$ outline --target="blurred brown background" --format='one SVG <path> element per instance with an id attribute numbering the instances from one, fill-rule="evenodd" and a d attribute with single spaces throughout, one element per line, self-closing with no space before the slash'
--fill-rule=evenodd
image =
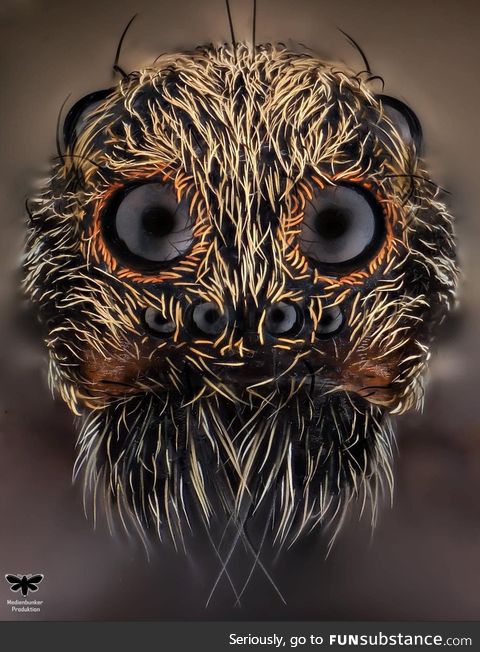
<path id="1" fill-rule="evenodd" d="M 127 69 L 140 68 L 161 52 L 229 38 L 223 0 L 139 0 L 117 1 L 1 0 L 0 9 L 1 91 L 1 260 L 0 473 L 0 619 L 15 619 L 5 601 L 13 595 L 2 578 L 5 573 L 45 573 L 45 578 L 36 597 L 45 601 L 41 614 L 32 619 L 373 619 L 480 619 L 480 455 L 479 376 L 480 265 L 477 209 L 480 145 L 478 124 L 480 51 L 478 45 L 480 5 L 473 0 L 334 1 L 258 0 L 257 41 L 301 41 L 326 57 L 341 59 L 361 70 L 361 59 L 335 28 L 340 27 L 358 40 L 368 55 L 373 70 L 386 78 L 386 92 L 410 103 L 423 122 L 427 153 L 438 182 L 452 190 L 451 209 L 457 216 L 463 274 L 460 311 L 446 328 L 433 358 L 424 414 L 401 417 L 397 424 L 399 447 L 393 510 L 385 504 L 373 538 L 366 520 L 359 522 L 352 514 L 330 556 L 325 561 L 326 539 L 317 534 L 282 556 L 272 571 L 289 603 L 283 607 L 260 574 L 254 575 L 242 609 L 234 609 L 232 596 L 223 583 L 208 610 L 203 608 L 217 569 L 211 554 L 200 541 L 194 541 L 190 558 L 160 546 L 149 563 L 139 545 L 110 537 L 101 523 L 95 532 L 83 515 L 80 486 L 70 486 L 75 437 L 72 418 L 63 405 L 51 399 L 46 384 L 45 353 L 32 317 L 20 300 L 18 285 L 24 221 L 24 202 L 55 150 L 55 125 L 59 107 L 70 92 L 70 104 L 89 91 L 108 87 L 112 83 L 110 67 L 121 31 L 134 12 L 140 14 L 125 42 L 120 64 Z M 238 38 L 249 38 L 251 2 L 231 0 Z"/>

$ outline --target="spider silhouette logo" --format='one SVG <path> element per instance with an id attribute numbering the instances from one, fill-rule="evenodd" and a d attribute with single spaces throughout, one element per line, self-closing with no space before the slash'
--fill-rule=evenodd
<path id="1" fill-rule="evenodd" d="M 12 574 L 8 574 L 4 577 L 11 585 L 10 590 L 15 592 L 21 590 L 22 596 L 27 596 L 29 591 L 33 591 L 33 592 L 38 590 L 38 584 L 43 580 L 44 576 L 43 574 L 27 575 L 17 576 Z"/>

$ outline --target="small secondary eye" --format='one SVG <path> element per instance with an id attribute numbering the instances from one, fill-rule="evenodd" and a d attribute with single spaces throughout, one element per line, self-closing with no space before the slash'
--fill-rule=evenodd
<path id="1" fill-rule="evenodd" d="M 193 309 L 192 314 L 193 324 L 200 333 L 210 335 L 218 335 L 225 329 L 227 322 L 227 317 L 225 313 L 220 311 L 219 307 L 213 302 L 198 303 Z"/>
<path id="2" fill-rule="evenodd" d="M 167 337 L 171 335 L 176 331 L 176 323 L 164 317 L 163 313 L 151 307 L 149 307 L 145 310 L 144 317 L 145 324 L 149 332 L 158 337 Z"/>
<path id="3" fill-rule="evenodd" d="M 190 248 L 193 238 L 190 216 L 182 203 L 178 204 L 175 194 L 170 188 L 159 183 L 147 183 L 125 191 L 118 197 L 113 199 L 103 218 L 104 234 L 115 255 L 136 269 L 153 269 L 182 255 Z"/>
<path id="4" fill-rule="evenodd" d="M 293 336 L 299 331 L 303 324 L 300 312 L 294 304 L 288 302 L 282 301 L 271 305 L 266 314 L 265 325 L 266 330 L 272 335 L 277 337 L 290 335 Z"/>
<path id="5" fill-rule="evenodd" d="M 379 249 L 385 237 L 385 228 L 383 212 L 373 196 L 360 186 L 330 186 L 320 189 L 313 198 L 306 209 L 300 235 L 300 244 L 302 252 L 317 264 L 334 273 L 352 270 L 369 261 Z"/>
<path id="6" fill-rule="evenodd" d="M 316 332 L 317 336 L 324 338 L 330 337 L 338 333 L 342 326 L 344 320 L 342 312 L 339 306 L 332 306 L 323 310 Z"/>

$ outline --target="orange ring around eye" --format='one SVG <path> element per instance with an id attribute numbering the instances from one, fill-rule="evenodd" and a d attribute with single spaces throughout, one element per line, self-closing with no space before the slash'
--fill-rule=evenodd
<path id="1" fill-rule="evenodd" d="M 121 278 L 140 283 L 156 283 L 181 279 L 185 273 L 190 273 L 197 268 L 201 260 L 201 255 L 207 251 L 206 236 L 209 230 L 204 217 L 204 208 L 198 192 L 194 193 L 190 202 L 190 210 L 195 209 L 197 219 L 194 220 L 193 229 L 193 246 L 186 255 L 178 259 L 172 267 L 155 274 L 149 274 L 143 273 L 118 260 L 113 254 L 103 237 L 101 221 L 107 205 L 115 193 L 125 187 L 125 183 L 115 183 L 110 185 L 95 203 L 92 223 L 88 237 L 83 242 L 83 251 L 87 261 L 90 256 L 98 263 L 104 263 L 110 272 Z M 178 202 L 192 189 L 191 178 L 186 175 L 177 175 L 174 181 L 174 186 Z M 153 173 L 149 171 L 143 175 L 135 171 L 134 179 L 149 179 L 162 173 L 162 182 L 171 181 L 172 170 L 158 170 Z"/>
<path id="2" fill-rule="evenodd" d="M 343 285 L 362 285 L 365 281 L 396 249 L 395 244 L 396 240 L 393 231 L 393 226 L 399 221 L 399 215 L 393 211 L 392 203 L 387 201 L 385 197 L 369 182 L 362 177 L 352 175 L 351 177 L 342 176 L 340 181 L 359 185 L 373 195 L 380 206 L 384 215 L 385 239 L 377 253 L 368 263 L 367 268 L 360 268 L 348 273 L 336 276 L 314 270 L 314 282 L 321 282 L 328 283 L 333 287 L 339 287 Z M 297 242 L 291 250 L 291 261 L 297 269 L 303 267 L 302 262 L 308 262 L 307 258 L 301 251 Z M 310 199 L 313 195 L 312 187 L 304 181 L 300 184 L 299 200 L 301 204 L 305 203 L 304 192 Z M 328 185 L 316 175 L 312 175 L 312 179 L 321 189 Z M 298 216 L 294 215 L 294 222 L 290 220 L 290 226 L 299 225 Z M 292 235 L 289 242 L 293 244 L 293 239 L 299 232 L 298 228 Z M 334 176 L 329 179 L 334 186 L 339 177 Z"/>

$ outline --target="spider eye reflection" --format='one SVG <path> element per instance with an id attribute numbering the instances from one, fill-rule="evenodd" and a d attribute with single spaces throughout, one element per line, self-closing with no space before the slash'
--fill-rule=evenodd
<path id="1" fill-rule="evenodd" d="M 265 327 L 270 334 L 277 337 L 286 336 L 292 336 L 297 335 L 303 325 L 303 319 L 299 310 L 294 304 L 285 301 L 281 301 L 272 305 L 266 312 Z"/>
<path id="2" fill-rule="evenodd" d="M 342 312 L 339 306 L 331 306 L 323 310 L 316 331 L 317 336 L 321 338 L 328 338 L 337 334 L 341 329 L 343 325 L 344 319 Z"/>
<path id="3" fill-rule="evenodd" d="M 219 335 L 225 328 L 227 324 L 227 315 L 219 309 L 219 308 L 214 302 L 204 302 L 196 305 L 193 309 L 191 314 L 191 318 L 194 329 L 200 334 L 211 335 Z"/>
<path id="4" fill-rule="evenodd" d="M 144 313 L 144 321 L 146 330 L 156 337 L 169 337 L 176 331 L 176 323 L 164 316 L 162 312 L 151 307 L 148 307 Z"/>
<path id="5" fill-rule="evenodd" d="M 113 254 L 121 261 L 136 269 L 154 270 L 186 253 L 193 242 L 193 236 L 190 217 L 183 203 L 178 204 L 175 195 L 171 189 L 159 183 L 146 183 L 123 191 L 113 198 L 104 215 L 102 223 L 104 237 Z"/>
<path id="6" fill-rule="evenodd" d="M 302 252 L 318 266 L 332 273 L 352 271 L 369 261 L 379 250 L 385 238 L 385 224 L 383 212 L 373 196 L 360 186 L 345 186 L 331 186 L 320 189 L 306 209 L 299 238 Z"/>

